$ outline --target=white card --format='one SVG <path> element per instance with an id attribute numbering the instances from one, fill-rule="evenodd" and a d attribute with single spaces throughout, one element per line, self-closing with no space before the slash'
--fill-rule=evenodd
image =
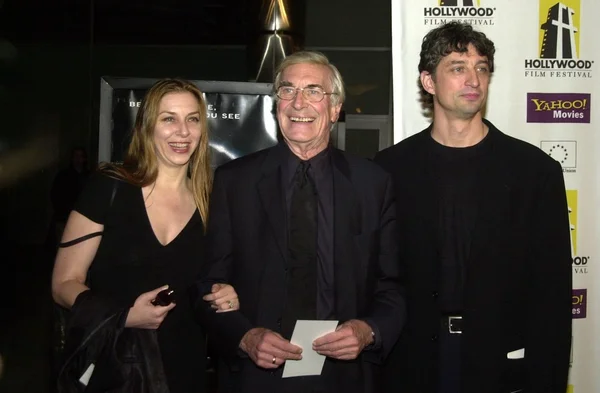
<path id="1" fill-rule="evenodd" d="M 87 386 L 94 370 L 95 366 L 94 362 L 93 364 L 92 362 L 89 366 L 79 379 L 79 382 L 83 384 L 85 386 Z"/>
<path id="2" fill-rule="evenodd" d="M 285 363 L 282 378 L 301 376 L 320 375 L 325 361 L 325 356 L 319 354 L 311 348 L 314 340 L 328 333 L 335 331 L 339 321 L 325 320 L 297 320 L 290 342 L 303 349 L 301 360 L 287 360 Z"/>
<path id="3" fill-rule="evenodd" d="M 510 359 L 521 359 L 525 357 L 525 348 L 523 348 L 507 353 L 507 358 Z"/>

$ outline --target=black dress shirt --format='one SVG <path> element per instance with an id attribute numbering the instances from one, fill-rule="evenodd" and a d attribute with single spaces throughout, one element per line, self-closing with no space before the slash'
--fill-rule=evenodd
<path id="1" fill-rule="evenodd" d="M 318 213 L 317 226 L 317 318 L 321 320 L 335 319 L 334 265 L 333 260 L 334 233 L 333 176 L 330 149 L 327 148 L 309 160 L 310 166 L 308 174 L 314 183 L 317 193 Z M 284 187 L 286 202 L 286 217 L 289 217 L 291 200 L 294 187 L 293 180 L 296 170 L 301 160 L 282 142 L 281 148 L 286 150 L 282 174 L 282 183 Z"/>

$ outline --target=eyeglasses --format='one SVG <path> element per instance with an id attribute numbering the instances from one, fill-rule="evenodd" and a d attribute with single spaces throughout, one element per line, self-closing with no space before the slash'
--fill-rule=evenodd
<path id="1" fill-rule="evenodd" d="M 332 93 L 325 92 L 321 89 L 316 87 L 306 88 L 297 88 L 289 86 L 280 86 L 276 92 L 277 97 L 283 100 L 292 100 L 296 98 L 298 91 L 301 91 L 303 98 L 310 102 L 315 103 L 322 101 L 326 95 L 334 95 L 338 93 Z"/>

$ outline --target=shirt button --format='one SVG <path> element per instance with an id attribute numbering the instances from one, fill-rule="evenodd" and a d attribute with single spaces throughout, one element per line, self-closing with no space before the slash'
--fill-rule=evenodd
<path id="1" fill-rule="evenodd" d="M 439 292 L 437 291 L 432 291 L 431 294 L 434 299 L 437 299 L 439 295 Z"/>
<path id="2" fill-rule="evenodd" d="M 431 341 L 435 342 L 436 341 L 438 340 L 438 336 L 436 335 L 432 335 L 431 337 Z"/>

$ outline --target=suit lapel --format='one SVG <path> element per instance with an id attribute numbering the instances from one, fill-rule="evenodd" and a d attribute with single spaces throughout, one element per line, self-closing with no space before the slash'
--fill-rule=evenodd
<path id="1" fill-rule="evenodd" d="M 397 206 L 397 214 L 399 230 L 404 233 L 402 237 L 403 241 L 409 243 L 400 246 L 409 248 L 420 247 L 417 255 L 428 256 L 419 259 L 419 270 L 423 272 L 425 277 L 429 277 L 431 281 L 426 285 L 433 289 L 439 287 L 439 258 L 440 232 L 439 228 L 440 218 L 438 180 L 433 164 L 435 160 L 434 153 L 430 147 L 431 139 L 431 126 L 419 134 L 420 142 L 411 153 L 412 158 L 410 168 L 401 170 L 409 175 L 402 178 L 402 183 L 396 185 L 399 202 Z"/>
<path id="2" fill-rule="evenodd" d="M 510 216 L 510 193 L 511 193 L 509 176 L 502 162 L 496 159 L 495 151 L 497 151 L 500 135 L 490 135 L 492 138 L 491 154 L 486 156 L 477 174 L 478 185 L 481 191 L 478 199 L 475 223 L 473 229 L 471 248 L 468 266 L 473 265 L 470 260 L 477 259 L 479 254 L 485 251 L 486 247 L 486 242 L 499 236 L 496 232 L 506 230 Z M 493 132 L 491 128 L 489 132 Z"/>
<path id="3" fill-rule="evenodd" d="M 362 229 L 359 202 L 356 196 L 356 192 L 352 184 L 349 166 L 342 152 L 336 149 L 332 149 L 332 161 L 334 192 L 334 264 L 335 306 L 337 318 L 344 318 L 355 314 L 357 299 L 357 276 L 360 260 L 353 251 L 355 246 L 355 237 L 360 234 Z"/>
<path id="4" fill-rule="evenodd" d="M 402 183 L 394 185 L 398 190 L 397 195 L 401 202 L 397 209 L 400 227 L 407 222 L 411 225 L 420 227 L 419 236 L 426 236 L 418 241 L 429 248 L 438 244 L 439 229 L 439 195 L 437 187 L 438 181 L 433 164 L 436 159 L 432 150 L 429 146 L 432 142 L 430 136 L 432 125 L 417 135 L 419 141 L 414 150 L 409 153 L 412 157 L 410 168 L 402 169 L 409 175 L 402 178 Z M 414 218 L 407 221 L 403 220 L 404 215 Z M 418 228 L 403 228 L 413 231 Z"/>
<path id="5" fill-rule="evenodd" d="M 270 150 L 263 164 L 262 169 L 263 175 L 257 186 L 263 209 L 273 230 L 273 236 L 275 237 L 277 245 L 282 255 L 283 260 L 287 262 L 287 236 L 285 206 L 284 190 L 281 183 L 281 168 L 280 147 L 275 147 Z"/>
<path id="6" fill-rule="evenodd" d="M 439 255 L 440 233 L 439 229 L 440 219 L 440 207 L 439 192 L 437 188 L 438 180 L 434 169 L 431 164 L 436 159 L 432 157 L 433 153 L 429 148 L 428 153 L 421 155 L 423 161 L 420 162 L 420 170 L 412 171 L 416 177 L 412 183 L 407 186 L 414 187 L 414 185 L 422 185 L 423 189 L 417 191 L 418 198 L 415 202 L 420 208 L 416 210 L 422 218 L 422 222 L 424 230 L 429 241 L 425 244 L 429 247 L 433 246 Z M 423 175 L 423 181 L 417 178 Z"/>

